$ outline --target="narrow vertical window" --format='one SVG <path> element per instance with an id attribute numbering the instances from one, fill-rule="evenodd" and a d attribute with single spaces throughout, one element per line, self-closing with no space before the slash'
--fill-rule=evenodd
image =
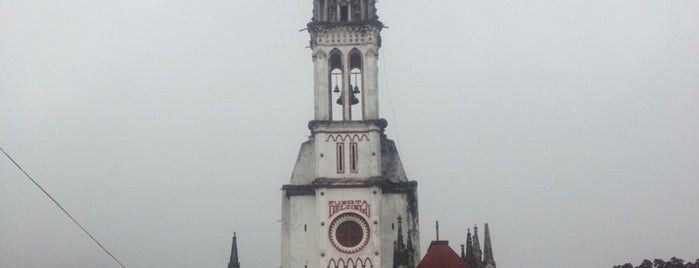
<path id="1" fill-rule="evenodd" d="M 350 145 L 350 154 L 349 158 L 350 164 L 350 171 L 354 173 L 358 173 L 358 144 L 355 142 L 351 142 Z"/>
<path id="2" fill-rule="evenodd" d="M 344 159 L 344 143 L 338 143 L 336 144 L 337 158 L 336 156 L 337 162 L 336 164 L 337 168 L 337 173 L 343 173 L 345 172 Z"/>
<path id="3" fill-rule="evenodd" d="M 340 20 L 343 22 L 348 22 L 349 20 L 349 7 L 346 2 L 340 5 Z"/>

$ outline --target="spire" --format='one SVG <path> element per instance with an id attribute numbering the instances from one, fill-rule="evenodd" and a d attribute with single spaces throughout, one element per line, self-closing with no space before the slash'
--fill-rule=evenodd
<path id="1" fill-rule="evenodd" d="M 465 253 L 465 245 L 463 244 L 461 244 L 461 258 L 465 263 L 467 259 Z"/>
<path id="2" fill-rule="evenodd" d="M 492 248 L 489 231 L 489 227 L 487 223 L 485 223 L 484 238 L 484 266 L 488 268 L 494 268 L 496 267 L 493 255 Z"/>
<path id="3" fill-rule="evenodd" d="M 237 235 L 234 231 L 234 235 L 232 239 L 232 243 L 231 254 L 228 266 L 228 268 L 240 268 L 240 265 L 238 257 L 237 239 Z"/>
<path id="4" fill-rule="evenodd" d="M 480 247 L 480 243 L 478 237 L 478 227 L 474 225 L 473 243 L 472 241 L 473 247 L 473 254 L 474 262 L 476 263 L 476 267 L 480 268 L 481 266 L 482 268 L 482 252 Z"/>
<path id="5" fill-rule="evenodd" d="M 407 239 L 406 251 L 407 265 L 408 268 L 412 268 L 415 267 L 414 249 L 412 244 L 412 240 L 411 231 L 409 228 L 407 234 L 408 234 Z"/>
<path id="6" fill-rule="evenodd" d="M 467 234 L 466 244 L 465 261 L 470 267 L 475 268 L 476 268 L 475 257 L 474 259 L 473 252 L 473 245 L 472 236 L 469 227 Z"/>
<path id="7" fill-rule="evenodd" d="M 397 229 L 397 238 L 394 242 L 393 263 L 393 268 L 404 267 L 413 267 L 411 260 L 412 256 L 411 252 L 412 250 L 412 244 L 410 241 L 410 235 L 408 232 L 408 245 L 405 244 L 403 235 L 402 226 L 402 218 L 400 215 L 397 219 L 398 228 Z"/>

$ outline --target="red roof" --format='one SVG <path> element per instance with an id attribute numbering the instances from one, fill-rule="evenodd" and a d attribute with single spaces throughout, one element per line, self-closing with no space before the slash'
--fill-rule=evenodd
<path id="1" fill-rule="evenodd" d="M 448 241 L 432 241 L 425 256 L 419 263 L 416 268 L 471 268 L 466 264 L 465 264 L 459 255 L 448 245 Z"/>

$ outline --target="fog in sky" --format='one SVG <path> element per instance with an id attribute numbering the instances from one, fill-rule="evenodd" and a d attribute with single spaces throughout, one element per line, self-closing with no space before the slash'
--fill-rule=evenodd
<path id="1" fill-rule="evenodd" d="M 382 0 L 377 7 L 385 28 L 380 56 L 381 115 L 390 122 L 386 134 L 397 142 L 408 177 L 419 182 L 422 255 L 434 236 L 434 220 L 440 220 L 440 237 L 456 248 L 465 241 L 466 228 L 489 222 L 497 267 L 605 267 L 652 258 L 699 259 L 699 1 L 599 0 L 461 1 Z M 288 182 L 300 146 L 309 134 L 306 124 L 313 117 L 312 66 L 308 32 L 299 32 L 311 18 L 312 1 L 165 0 L 0 0 L 0 144 L 127 267 L 226 267 L 233 231 L 238 231 L 242 267 L 280 267 L 281 186 Z M 0 158 L 0 267 L 51 267 L 119 267 L 90 240 L 4 157 Z"/>

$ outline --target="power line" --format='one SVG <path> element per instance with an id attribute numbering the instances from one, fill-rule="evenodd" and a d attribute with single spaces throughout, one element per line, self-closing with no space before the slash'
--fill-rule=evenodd
<path id="1" fill-rule="evenodd" d="M 61 209 L 65 215 L 69 217 L 82 231 L 86 234 L 107 254 L 116 262 L 123 268 L 127 267 L 121 262 L 111 253 L 90 233 L 56 200 L 36 181 L 0 146 L 0 150 L 23 174 L 32 182 L 49 198 L 53 201 L 53 203 Z"/>
<path id="2" fill-rule="evenodd" d="M 398 128 L 398 119 L 397 119 L 392 99 L 390 92 L 389 87 L 388 77 L 386 69 L 387 69 L 387 65 L 388 64 L 384 63 L 382 68 L 386 91 L 388 96 L 389 104 L 393 118 L 394 118 L 393 127 L 395 134 L 396 147 L 400 150 L 400 140 Z M 384 59 L 384 62 L 386 62 L 386 59 Z"/>

